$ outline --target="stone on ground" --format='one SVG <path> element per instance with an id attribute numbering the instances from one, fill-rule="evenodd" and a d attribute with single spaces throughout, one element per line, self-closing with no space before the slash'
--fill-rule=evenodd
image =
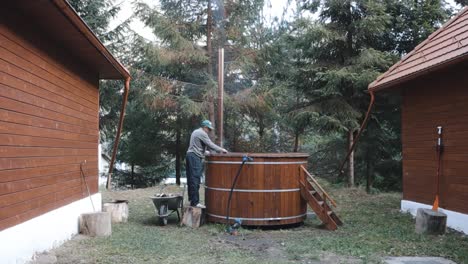
<path id="1" fill-rule="evenodd" d="M 109 202 L 103 204 L 103 211 L 111 213 L 111 217 L 112 223 L 126 223 L 128 220 L 129 213 L 128 206 L 128 201 L 126 200 L 118 200 L 116 201 Z"/>
<path id="2" fill-rule="evenodd" d="M 456 264 L 456 263 L 450 260 L 444 259 L 446 258 L 436 257 L 390 257 L 383 260 L 388 264 Z"/>
<path id="3" fill-rule="evenodd" d="M 108 212 L 95 212 L 93 213 L 86 213 L 81 215 L 79 223 L 80 231 L 82 234 L 94 237 L 97 236 L 110 236 L 112 232 L 111 225 L 111 214 Z"/>

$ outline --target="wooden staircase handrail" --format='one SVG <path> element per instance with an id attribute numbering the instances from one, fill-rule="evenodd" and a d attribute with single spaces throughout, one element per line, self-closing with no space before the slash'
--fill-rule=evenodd
<path id="1" fill-rule="evenodd" d="M 335 208 L 336 206 L 337 208 L 337 204 L 336 203 L 328 194 L 322 187 L 308 171 L 301 165 L 300 166 L 300 167 L 312 181 L 319 189 L 323 194 L 326 200 L 327 198 Z"/>

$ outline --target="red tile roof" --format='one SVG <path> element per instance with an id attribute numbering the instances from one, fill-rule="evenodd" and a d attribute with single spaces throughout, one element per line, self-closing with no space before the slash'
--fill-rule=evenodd
<path id="1" fill-rule="evenodd" d="M 375 91 L 393 87 L 397 84 L 413 79 L 420 76 L 447 66 L 464 60 L 468 60 L 468 8 L 467 6 L 454 17 L 447 22 L 439 29 L 433 33 L 424 41 L 397 63 L 391 67 L 388 71 L 381 75 L 373 82 L 369 85 L 368 89 Z"/>

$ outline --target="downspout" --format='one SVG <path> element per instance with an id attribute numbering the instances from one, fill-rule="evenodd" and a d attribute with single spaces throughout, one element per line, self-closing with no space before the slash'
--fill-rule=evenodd
<path id="1" fill-rule="evenodd" d="M 366 127 L 373 107 L 375 99 L 374 92 L 373 90 L 369 90 L 370 94 L 371 97 L 370 102 L 365 118 L 362 123 L 358 133 L 354 139 L 354 141 L 346 156 L 341 165 L 339 170 L 338 179 L 344 173 L 343 169 L 349 157 L 354 150 L 361 135 L 363 131 Z"/>
<path id="2" fill-rule="evenodd" d="M 109 170 L 106 187 L 107 191 L 112 189 L 111 183 L 112 173 L 116 156 L 119 142 L 122 128 L 123 127 L 123 123 L 126 106 L 129 92 L 130 81 L 131 77 L 127 77 L 125 81 L 125 84 L 123 98 L 118 128 L 114 145 L 111 160 L 109 166 Z"/>

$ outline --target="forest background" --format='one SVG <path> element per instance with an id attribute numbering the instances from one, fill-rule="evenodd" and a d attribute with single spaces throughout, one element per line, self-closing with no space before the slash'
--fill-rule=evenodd
<path id="1" fill-rule="evenodd" d="M 379 93 L 368 125 L 355 150 L 348 160 L 345 173 L 339 173 L 339 168 L 365 115 L 370 99 L 367 89 L 368 84 L 414 48 L 460 9 L 468 0 L 456 0 L 456 5 L 440 0 L 287 0 L 286 6 L 294 4 L 283 16 L 275 17 L 265 13 L 265 6 L 273 3 L 262 0 L 160 0 L 151 5 L 141 0 L 131 1 L 132 15 L 112 28 L 108 25 L 116 19 L 123 2 L 119 0 L 68 0 L 78 13 L 120 61 L 129 68 L 132 77 L 122 136 L 117 155 L 117 162 L 128 164 L 130 170 L 118 170 L 113 177 L 114 187 L 129 186 L 133 188 L 151 186 L 167 177 L 175 176 L 177 184 L 184 175 L 185 156 L 191 133 L 205 118 L 217 122 L 217 94 L 218 48 L 223 47 L 225 52 L 224 115 L 224 147 L 232 152 L 305 152 L 310 154 L 309 169 L 315 175 L 345 186 L 365 185 L 368 192 L 401 190 L 400 96 L 395 93 Z M 100 139 L 105 153 L 110 156 L 119 117 L 124 84 L 118 81 L 102 81 L 100 85 Z M 153 31 L 156 39 L 150 40 L 133 31 L 129 24 L 137 18 Z M 217 136 L 213 132 L 212 139 L 216 142 Z"/>

